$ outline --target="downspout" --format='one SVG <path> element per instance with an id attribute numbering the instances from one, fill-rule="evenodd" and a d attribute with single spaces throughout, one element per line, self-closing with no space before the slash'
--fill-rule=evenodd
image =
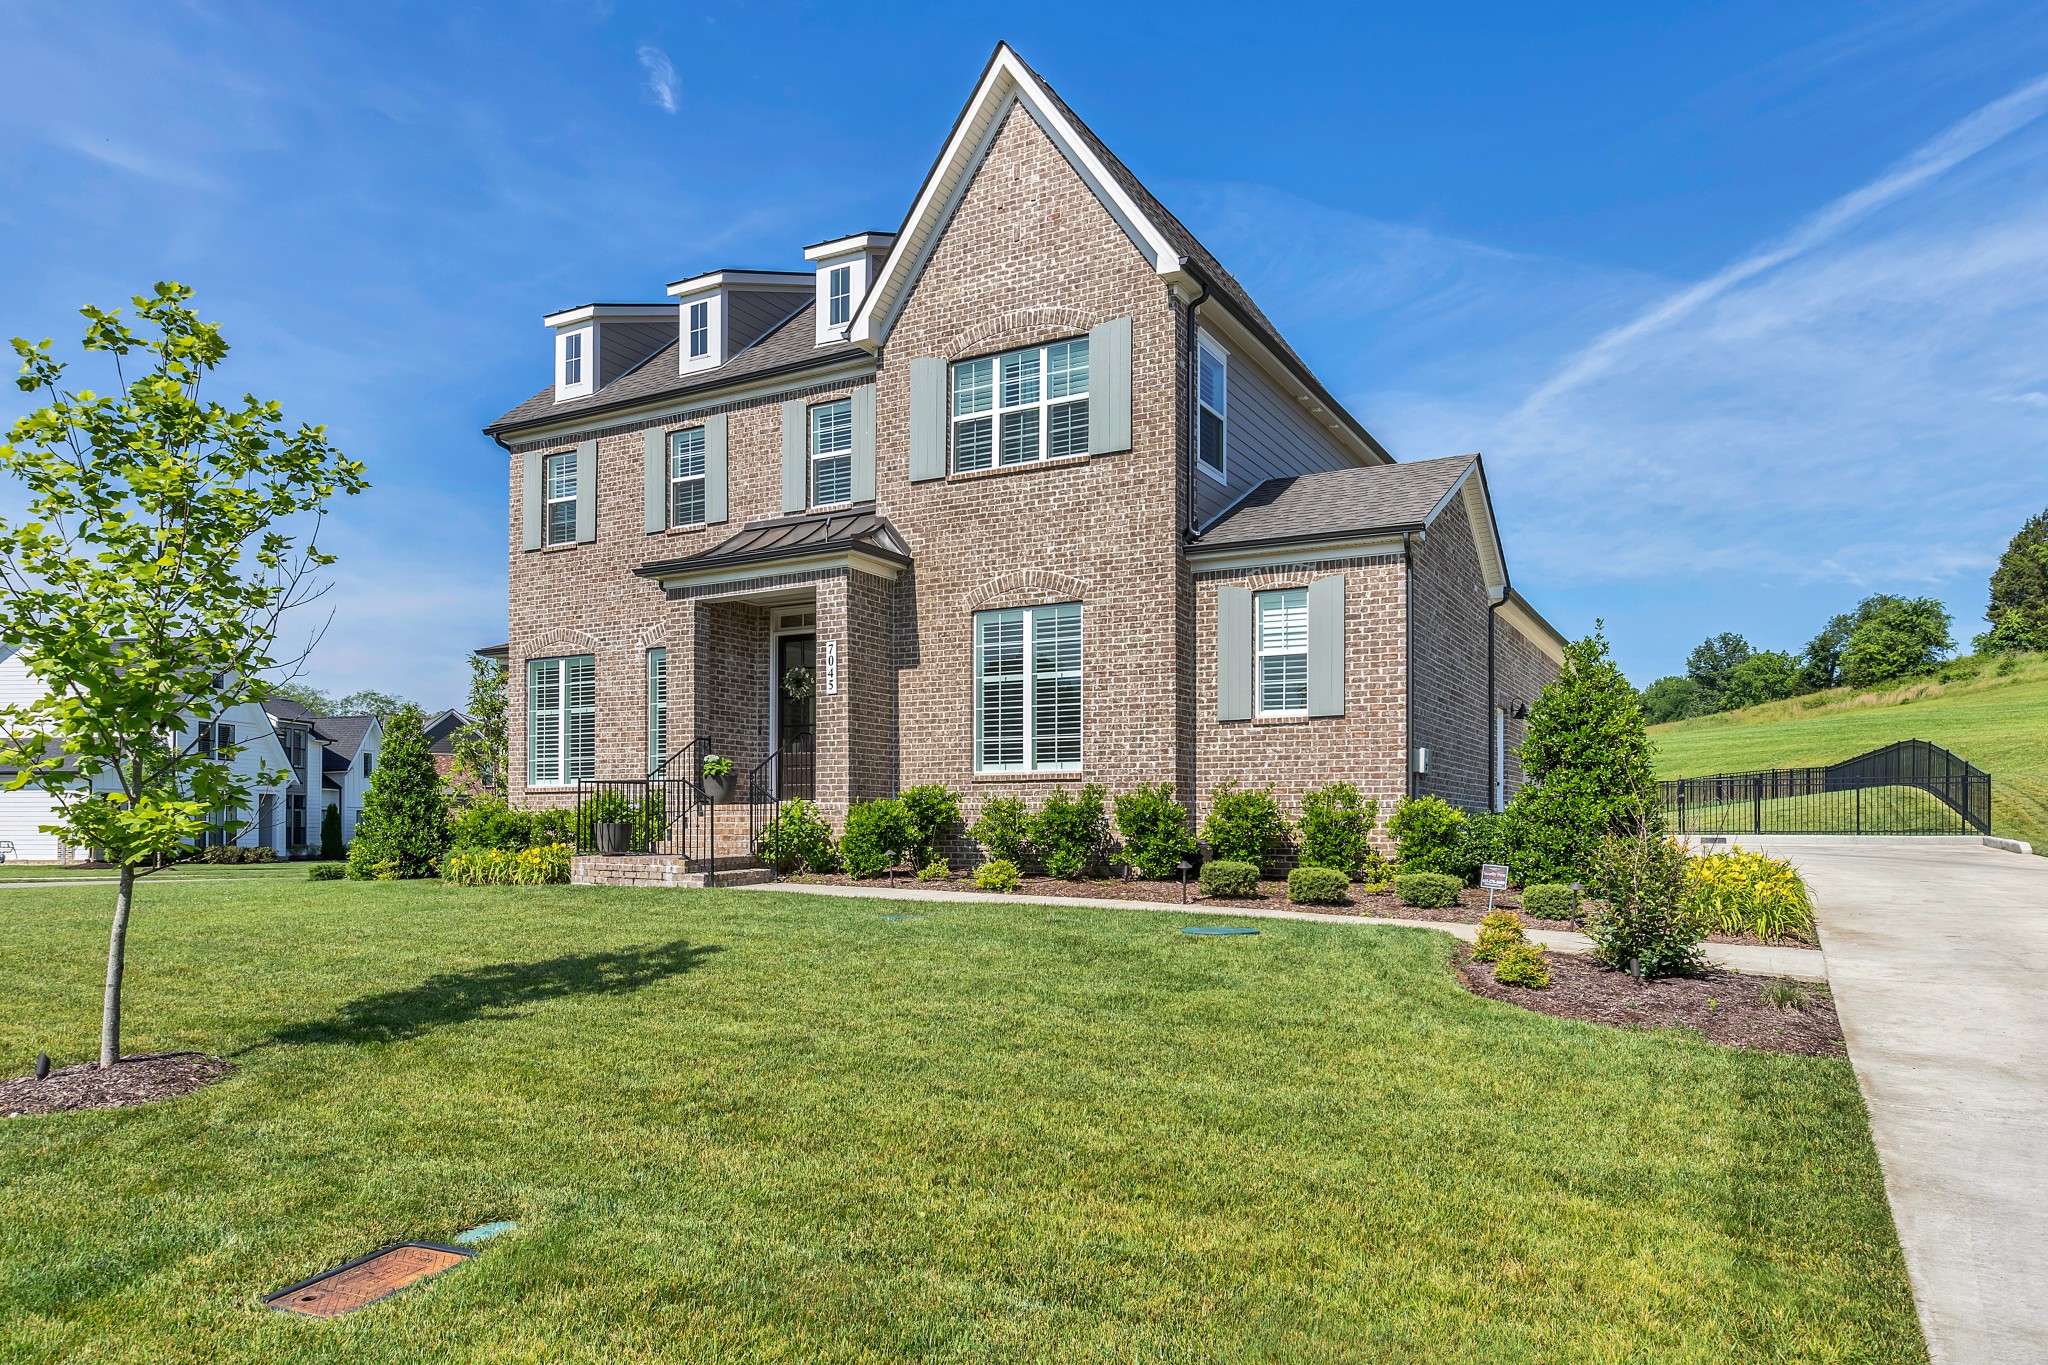
<path id="1" fill-rule="evenodd" d="M 1504 809 L 1506 802 L 1504 763 L 1500 748 L 1504 738 L 1504 726 L 1496 720 L 1496 713 L 1502 709 L 1497 694 L 1495 655 L 1496 651 L 1497 621 L 1496 612 L 1505 602 L 1507 589 L 1504 584 L 1500 598 L 1490 603 L 1488 609 L 1487 707 L 1484 715 L 1489 751 L 1488 783 L 1492 789 L 1492 805 L 1496 812 Z"/>
<path id="2" fill-rule="evenodd" d="M 1189 377 L 1188 408 L 1183 411 L 1185 457 L 1183 470 L 1185 490 L 1181 497 L 1183 533 L 1187 540 L 1197 540 L 1200 534 L 1195 525 L 1194 489 L 1197 472 L 1195 468 L 1198 422 L 1192 419 L 1197 409 L 1199 386 L 1199 358 L 1196 331 L 1195 311 L 1210 295 L 1210 285 L 1203 279 L 1201 293 L 1186 306 L 1188 325 L 1184 345 L 1182 372 Z M 1190 714 L 1190 779 L 1187 806 L 1192 833 L 1199 837 L 1198 803 L 1199 793 L 1199 755 L 1200 709 L 1198 703 Z M 1197 672 L 1197 679 L 1191 679 L 1192 700 L 1199 696 L 1198 671 L 1201 666 L 1199 660 L 1190 660 L 1190 669 Z M 1189 565 L 1191 596 L 1194 591 L 1192 569 Z M 1198 619 L 1200 610 L 1197 602 L 1195 608 Z"/>
<path id="3" fill-rule="evenodd" d="M 1415 651 L 1413 602 L 1415 589 L 1415 580 L 1411 533 L 1403 531 L 1402 537 L 1404 572 L 1404 750 L 1405 784 L 1408 795 L 1412 798 L 1418 794 L 1415 760 L 1417 749 L 1415 738 L 1414 656 Z"/>

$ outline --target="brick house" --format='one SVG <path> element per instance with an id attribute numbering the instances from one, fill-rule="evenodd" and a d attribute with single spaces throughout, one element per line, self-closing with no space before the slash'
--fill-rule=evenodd
<path id="1" fill-rule="evenodd" d="M 509 453 L 511 799 L 526 806 L 574 801 L 579 780 L 641 778 L 693 744 L 729 757 L 764 790 L 815 798 L 835 824 L 849 803 L 936 781 L 964 793 L 968 814 L 991 795 L 1042 796 L 1050 785 L 1172 783 L 1203 811 L 1219 783 L 1271 784 L 1290 806 L 1306 786 L 1347 778 L 1383 804 L 1423 791 L 1475 810 L 1501 805 L 1518 785 L 1519 713 L 1556 671 L 1564 641 L 1510 586 L 1483 466 L 1477 455 L 1399 463 L 1335 400 L 1237 283 L 1008 46 L 997 48 L 898 231 L 855 233 L 806 248 L 807 271 L 710 270 L 669 285 L 669 304 L 593 304 L 552 314 L 554 381 L 486 429 Z"/>

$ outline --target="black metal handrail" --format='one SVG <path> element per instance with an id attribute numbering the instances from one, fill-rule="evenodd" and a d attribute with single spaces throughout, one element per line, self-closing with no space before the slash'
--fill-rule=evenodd
<path id="1" fill-rule="evenodd" d="M 656 765 L 644 779 L 587 779 L 577 783 L 574 817 L 576 848 L 579 854 L 663 854 L 683 857 L 687 866 L 708 861 L 711 853 L 709 821 L 695 818 L 704 798 L 698 773 L 709 737 L 700 735 Z"/>
<path id="2" fill-rule="evenodd" d="M 1907 740 L 1826 766 L 1675 779 L 1658 784 L 1668 824 L 1678 833 L 1879 834 L 1991 833 L 1991 776 L 1942 747 L 1923 740 Z"/>

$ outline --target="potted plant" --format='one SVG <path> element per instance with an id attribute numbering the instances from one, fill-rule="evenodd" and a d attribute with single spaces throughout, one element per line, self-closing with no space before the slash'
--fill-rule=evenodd
<path id="1" fill-rule="evenodd" d="M 633 841 L 635 810 L 622 794 L 614 791 L 601 791 L 586 803 L 583 814 L 589 824 L 594 850 L 601 855 L 615 855 L 627 852 Z"/>
<path id="2" fill-rule="evenodd" d="M 726 804 L 731 800 L 735 785 L 734 764 L 730 758 L 710 753 L 703 760 L 700 768 L 701 786 L 706 800 L 713 804 Z"/>

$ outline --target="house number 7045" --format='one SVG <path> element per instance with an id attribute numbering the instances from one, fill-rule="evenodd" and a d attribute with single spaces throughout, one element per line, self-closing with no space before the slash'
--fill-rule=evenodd
<path id="1" fill-rule="evenodd" d="M 824 683 L 823 690 L 826 695 L 836 695 L 838 689 L 837 684 L 838 653 L 836 641 L 825 641 L 823 648 L 823 671 Z"/>

